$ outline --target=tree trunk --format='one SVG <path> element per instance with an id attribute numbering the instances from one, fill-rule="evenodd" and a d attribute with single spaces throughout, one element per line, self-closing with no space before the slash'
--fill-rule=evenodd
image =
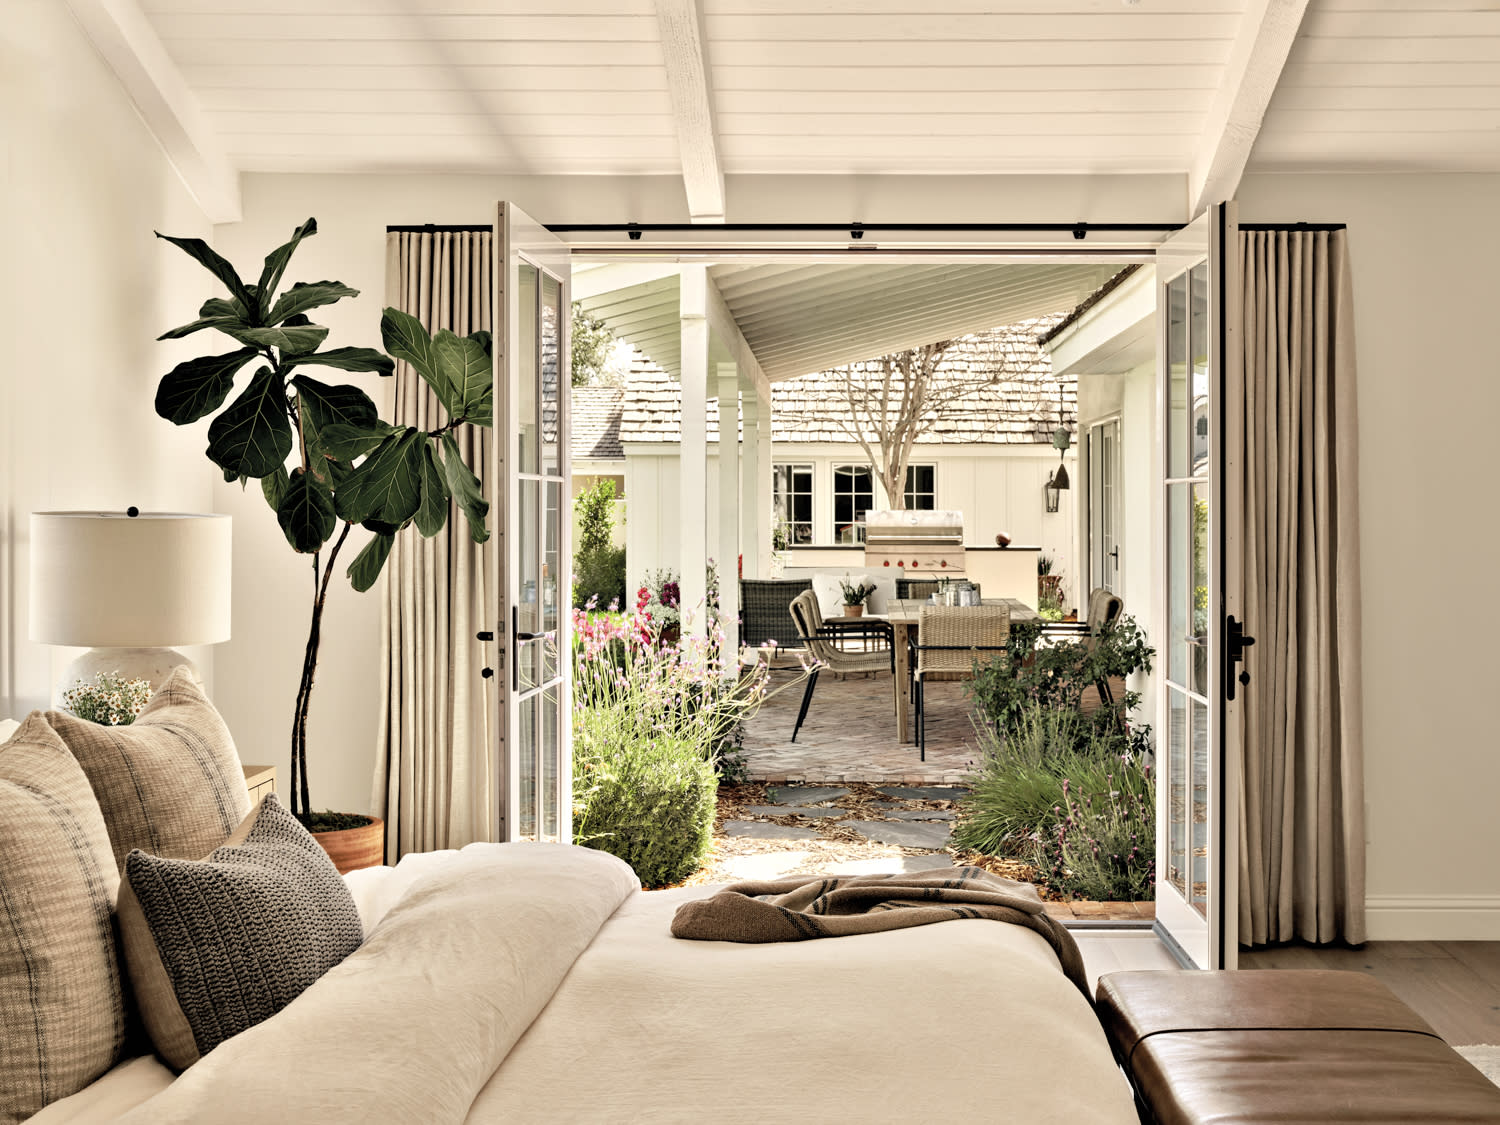
<path id="1" fill-rule="evenodd" d="M 345 523 L 343 530 L 331 549 L 322 570 L 321 580 L 318 578 L 319 554 L 314 555 L 315 592 L 310 626 L 295 708 L 292 736 L 291 775 L 289 793 L 292 813 L 305 822 L 311 814 L 306 758 L 307 724 L 321 638 L 321 625 L 329 583 L 337 556 L 353 525 Z"/>

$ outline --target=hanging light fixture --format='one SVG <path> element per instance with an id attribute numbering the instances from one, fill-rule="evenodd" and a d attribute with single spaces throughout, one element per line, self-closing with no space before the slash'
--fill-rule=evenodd
<path id="1" fill-rule="evenodd" d="M 1049 476 L 1044 486 L 1045 507 L 1046 513 L 1056 513 L 1059 509 L 1060 488 L 1056 480 L 1056 473 Z M 1066 479 L 1064 479 L 1063 486 L 1067 485 Z"/>
<path id="2" fill-rule="evenodd" d="M 1070 489 L 1070 480 L 1064 463 L 1065 455 L 1071 443 L 1071 436 L 1065 425 L 1061 424 L 1053 430 L 1052 445 L 1059 451 L 1060 461 L 1059 467 L 1051 474 L 1044 488 L 1046 499 L 1046 511 L 1050 513 L 1058 512 L 1060 491 Z M 1065 420 L 1060 406 L 1059 413 L 1061 423 Z"/>

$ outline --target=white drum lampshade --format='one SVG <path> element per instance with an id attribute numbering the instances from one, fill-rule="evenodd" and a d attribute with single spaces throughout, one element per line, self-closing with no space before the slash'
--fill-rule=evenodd
<path id="1" fill-rule="evenodd" d="M 229 639 L 231 619 L 231 519 L 228 515 L 140 512 L 133 508 L 126 512 L 41 512 L 30 515 L 30 638 L 40 643 L 92 648 L 62 673 L 53 702 L 79 679 L 91 683 L 96 673 L 118 671 L 128 678 L 150 679 L 154 691 L 176 665 L 192 663 L 172 646 L 215 644 Z"/>

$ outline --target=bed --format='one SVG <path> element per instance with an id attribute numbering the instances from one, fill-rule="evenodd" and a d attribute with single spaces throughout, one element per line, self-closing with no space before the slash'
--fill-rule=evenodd
<path id="1" fill-rule="evenodd" d="M 31 1120 L 40 1125 L 111 1121 L 126 1123 L 352 1121 L 415 1122 L 759 1122 L 797 1118 L 888 1121 L 927 1117 L 1134 1125 L 1132 1098 L 1086 997 L 1065 976 L 1045 940 L 1029 929 L 987 920 L 963 920 L 850 937 L 759 945 L 678 940 L 668 930 L 679 904 L 714 893 L 713 886 L 643 893 L 629 867 L 605 853 L 562 845 L 511 843 L 408 856 L 395 866 L 346 875 L 368 937 L 362 946 L 274 1017 L 222 1043 L 179 1077 L 150 1057 L 127 1060 L 78 1094 L 52 1104 Z"/>

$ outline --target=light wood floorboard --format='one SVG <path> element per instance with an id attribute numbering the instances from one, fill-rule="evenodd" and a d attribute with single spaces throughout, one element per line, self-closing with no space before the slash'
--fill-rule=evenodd
<path id="1" fill-rule="evenodd" d="M 1500 1044 L 1500 942 L 1419 942 L 1370 942 L 1360 949 L 1326 949 L 1301 946 L 1278 947 L 1239 954 L 1241 969 L 1335 969 L 1364 972 L 1375 976 L 1428 1022 L 1449 1044 Z"/>

